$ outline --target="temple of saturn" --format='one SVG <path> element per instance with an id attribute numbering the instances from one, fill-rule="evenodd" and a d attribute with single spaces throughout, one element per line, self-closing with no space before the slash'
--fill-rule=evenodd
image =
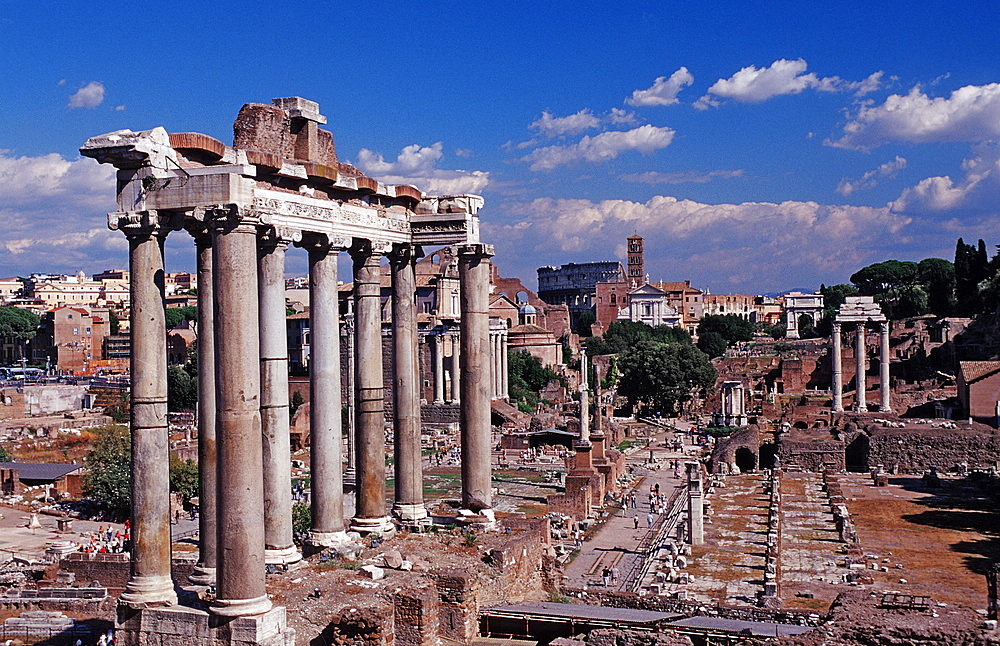
<path id="1" fill-rule="evenodd" d="M 424 246 L 449 245 L 458 258 L 461 320 L 459 335 L 460 392 L 450 396 L 460 402 L 462 504 L 468 517 L 491 524 L 490 401 L 497 392 L 499 329 L 491 332 L 488 311 L 489 260 L 494 250 L 479 240 L 479 195 L 427 197 L 411 186 L 384 185 L 337 160 L 332 134 L 318 127 L 326 122 L 315 102 L 296 97 L 243 106 L 235 123 L 233 147 L 204 134 L 122 130 L 88 139 L 80 153 L 117 167 L 117 212 L 109 214 L 109 226 L 128 238 L 131 292 L 132 573 L 119 607 L 120 642 L 144 644 L 151 631 L 161 645 L 206 640 L 251 643 L 293 643 L 293 632 L 285 627 L 283 607 L 272 607 L 265 589 L 266 564 L 292 562 L 300 558 L 292 539 L 284 285 L 285 252 L 291 243 L 308 251 L 311 346 L 310 396 L 312 519 L 307 545 L 320 549 L 349 541 L 347 529 L 371 535 L 393 531 L 392 517 L 411 524 L 426 518 L 422 488 L 414 265 Z M 216 586 L 210 614 L 179 606 L 172 575 L 168 488 L 167 367 L 163 293 L 164 239 L 175 231 L 188 231 L 195 241 L 198 267 L 199 452 L 201 517 L 199 562 L 193 581 Z M 341 251 L 353 260 L 353 341 L 359 360 L 354 363 L 354 467 L 356 471 L 356 514 L 344 518 L 337 263 Z M 390 510 L 386 502 L 380 266 L 383 255 L 391 267 L 395 468 L 395 500 Z"/>
<path id="2" fill-rule="evenodd" d="M 880 401 L 878 409 L 881 412 L 891 412 L 890 391 L 890 373 L 889 369 L 890 357 L 888 320 L 871 296 L 848 296 L 833 321 L 831 346 L 832 352 L 833 385 L 832 406 L 834 412 L 843 412 L 843 381 L 841 347 L 841 333 L 843 324 L 855 324 L 855 344 L 856 380 L 854 412 L 868 412 L 866 400 L 866 350 L 865 339 L 867 323 L 878 323 L 880 335 Z"/>

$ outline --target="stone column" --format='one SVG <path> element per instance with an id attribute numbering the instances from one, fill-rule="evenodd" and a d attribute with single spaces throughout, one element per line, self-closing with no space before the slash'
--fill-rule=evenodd
<path id="1" fill-rule="evenodd" d="M 118 226 L 128 238 L 129 248 L 131 312 L 130 317 L 132 345 L 130 363 L 131 391 L 131 493 L 132 505 L 131 534 L 133 543 L 130 578 L 120 599 L 127 606 L 140 607 L 177 604 L 177 598 L 171 576 L 171 536 L 169 502 L 169 447 L 168 443 L 166 330 L 163 296 L 163 243 L 168 231 L 167 218 L 154 211 L 123 215 Z"/>
<path id="2" fill-rule="evenodd" d="M 394 407 L 393 426 L 394 433 L 395 499 L 392 514 L 401 520 L 410 522 L 425 519 L 428 515 L 423 503 L 423 485 L 420 418 L 419 411 L 419 381 L 417 357 L 417 321 L 415 295 L 415 261 L 420 252 L 409 245 L 396 245 L 389 256 L 392 282 L 393 371 L 393 403 Z"/>
<path id="3" fill-rule="evenodd" d="M 833 391 L 832 412 L 843 412 L 843 386 L 842 359 L 841 322 L 833 322 L 832 327 L 831 357 L 833 380 L 832 387 Z"/>
<path id="4" fill-rule="evenodd" d="M 594 394 L 595 405 L 594 428 L 595 433 L 603 434 L 602 426 L 603 424 L 602 420 L 604 411 L 601 389 L 601 381 L 600 366 L 595 365 L 594 371 L 595 375 Z"/>
<path id="5" fill-rule="evenodd" d="M 308 251 L 310 302 L 310 386 L 311 526 L 307 542 L 311 549 L 317 550 L 347 541 L 344 522 L 342 459 L 343 455 L 338 284 L 337 272 L 339 251 L 347 247 L 348 239 L 330 239 L 324 235 L 309 235 L 302 244 Z"/>
<path id="6" fill-rule="evenodd" d="M 856 395 L 855 410 L 858 412 L 867 412 L 866 397 L 866 359 L 865 336 L 865 324 L 861 321 L 856 330 L 855 348 L 856 368 Z"/>
<path id="7" fill-rule="evenodd" d="M 696 462 L 686 462 L 688 486 L 688 537 L 691 545 L 700 545 L 704 543 L 704 507 L 700 464 Z"/>
<path id="8" fill-rule="evenodd" d="M 357 414 L 356 461 L 356 510 L 351 522 L 351 529 L 365 534 L 390 532 L 393 527 L 387 513 L 385 498 L 385 449 L 381 315 L 380 259 L 383 252 L 383 245 L 366 240 L 356 240 L 350 251 L 353 260 L 355 312 L 355 339 L 357 355 L 365 359 L 355 363 Z"/>
<path id="9" fill-rule="evenodd" d="M 494 255 L 493 245 L 477 244 L 458 245 L 461 313 L 462 404 L 461 408 L 462 494 L 462 507 L 478 513 L 484 513 L 492 522 L 491 483 L 491 388 L 488 299 L 490 267 L 488 259 Z"/>
<path id="10" fill-rule="evenodd" d="M 356 458 L 355 447 L 357 434 L 356 429 L 355 372 L 356 352 L 354 330 L 354 314 L 350 313 L 345 316 L 345 334 L 347 346 L 347 368 L 345 372 L 347 377 L 346 424 L 346 435 L 347 455 L 346 466 L 343 477 L 347 492 L 353 490 L 355 482 L 355 462 Z"/>
<path id="11" fill-rule="evenodd" d="M 444 335 L 443 332 L 432 335 L 433 340 L 434 368 L 434 387 L 435 391 L 434 404 L 440 404 L 444 403 L 444 368 L 443 364 L 444 340 Z"/>
<path id="12" fill-rule="evenodd" d="M 501 378 L 502 382 L 501 397 L 506 400 L 509 399 L 509 377 L 508 354 L 508 347 L 507 343 L 508 339 L 506 330 L 502 333 L 501 354 Z"/>
<path id="13" fill-rule="evenodd" d="M 459 404 L 460 400 L 460 384 L 461 380 L 460 373 L 460 343 L 457 334 L 449 336 L 452 352 L 452 359 L 450 376 L 451 378 L 451 404 Z"/>
<path id="14" fill-rule="evenodd" d="M 191 582 L 200 585 L 212 585 L 215 581 L 217 550 L 217 523 L 216 492 L 217 484 L 215 362 L 214 317 L 214 287 L 213 282 L 211 232 L 203 230 L 195 233 L 197 256 L 198 294 L 197 352 L 198 360 L 198 455 L 199 477 L 199 561 L 189 578 Z"/>
<path id="15" fill-rule="evenodd" d="M 587 368 L 587 357 L 585 349 L 582 348 L 580 362 L 581 379 L 580 388 L 580 441 L 590 444 L 590 426 L 589 403 L 589 390 Z"/>
<path id="16" fill-rule="evenodd" d="M 880 403 L 879 410 L 882 412 L 891 412 L 890 383 L 890 352 L 889 343 L 890 339 L 889 324 L 887 320 L 880 323 Z"/>
<path id="17" fill-rule="evenodd" d="M 299 561 L 301 556 L 294 543 L 292 534 L 291 467 L 287 340 L 285 298 L 285 253 L 293 235 L 292 231 L 277 231 L 272 228 L 261 236 L 258 257 L 259 323 L 261 398 L 260 404 L 263 442 L 264 519 L 265 531 L 265 562 L 272 564 L 287 564 Z"/>
<path id="18" fill-rule="evenodd" d="M 260 404 L 260 379 L 257 269 L 256 265 L 257 233 L 255 224 L 234 209 L 213 212 L 213 271 L 215 303 L 218 477 L 217 503 L 218 513 L 218 557 L 216 577 L 217 598 L 211 607 L 213 613 L 224 616 L 242 616 L 262 614 L 272 607 L 265 588 L 263 481 L 258 471 L 263 462 Z"/>

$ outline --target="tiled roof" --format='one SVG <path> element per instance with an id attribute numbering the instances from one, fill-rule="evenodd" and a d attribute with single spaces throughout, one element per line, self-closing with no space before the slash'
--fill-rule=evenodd
<path id="1" fill-rule="evenodd" d="M 1000 361 L 962 361 L 960 364 L 960 369 L 967 384 L 1000 371 Z"/>

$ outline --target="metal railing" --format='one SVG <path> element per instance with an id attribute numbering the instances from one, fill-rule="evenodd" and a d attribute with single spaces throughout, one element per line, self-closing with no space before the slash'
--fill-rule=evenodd
<path id="1" fill-rule="evenodd" d="M 687 498 L 687 487 L 683 486 L 675 489 L 665 505 L 665 510 L 656 517 L 652 525 L 645 534 L 636 548 L 636 555 L 629 570 L 625 575 L 617 588 L 622 591 L 637 592 L 648 571 L 653 555 L 663 543 L 665 538 L 674 527 L 685 505 Z"/>

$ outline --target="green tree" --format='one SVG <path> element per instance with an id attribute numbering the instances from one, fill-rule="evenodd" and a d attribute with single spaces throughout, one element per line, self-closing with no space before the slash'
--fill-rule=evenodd
<path id="1" fill-rule="evenodd" d="M 851 276 L 851 280 L 859 290 L 862 295 L 873 296 L 887 317 L 894 320 L 924 314 L 928 312 L 928 300 L 926 288 L 919 282 L 919 268 L 917 263 L 909 261 L 890 260 L 873 264 L 863 268 Z"/>
<path id="2" fill-rule="evenodd" d="M 706 354 L 692 345 L 679 343 L 668 344 L 644 341 L 620 354 L 621 377 L 619 383 L 618 392 L 627 398 L 630 405 L 670 414 L 698 393 L 706 392 L 714 383 L 717 373 Z"/>
<path id="3" fill-rule="evenodd" d="M 512 399 L 517 402 L 520 409 L 525 412 L 531 412 L 539 401 L 538 392 L 554 379 L 558 379 L 558 375 L 551 370 L 542 366 L 541 362 L 526 351 L 509 352 L 508 360 L 509 393 Z"/>
<path id="4" fill-rule="evenodd" d="M 754 324 L 738 315 L 730 314 L 724 315 L 705 315 L 699 323 L 698 330 L 699 336 L 709 332 L 715 332 L 724 339 L 728 345 L 752 340 L 754 331 Z"/>
<path id="5" fill-rule="evenodd" d="M 302 394 L 297 388 L 292 394 L 290 400 L 289 409 L 290 421 L 293 419 L 296 412 L 305 402 Z"/>
<path id="6" fill-rule="evenodd" d="M 583 313 L 579 316 L 575 332 L 582 337 L 591 337 L 591 327 L 596 321 L 595 313 L 587 311 Z"/>
<path id="7" fill-rule="evenodd" d="M 169 475 L 171 491 L 180 492 L 186 502 L 197 496 L 199 488 L 199 472 L 198 465 L 193 459 L 182 460 L 175 453 L 170 453 L 169 459 L 170 465 L 170 470 Z"/>
<path id="8" fill-rule="evenodd" d="M 705 353 L 710 358 L 714 358 L 722 356 L 725 352 L 728 346 L 726 339 L 716 331 L 710 330 L 699 334 L 697 345 L 698 349 Z"/>
<path id="9" fill-rule="evenodd" d="M 11 338 L 17 341 L 17 346 L 22 358 L 24 350 L 24 342 L 34 338 L 37 332 L 40 320 L 38 316 L 28 310 L 12 306 L 7 307 L 0 307 L 0 338 Z"/>
<path id="10" fill-rule="evenodd" d="M 928 297 L 928 307 L 932 313 L 940 317 L 950 316 L 954 310 L 955 302 L 955 268 L 953 263 L 947 260 L 939 258 L 927 258 L 918 262 L 918 278 L 922 284 L 926 286 Z"/>
<path id="11" fill-rule="evenodd" d="M 195 410 L 197 405 L 197 383 L 181 366 L 168 366 L 167 373 L 168 410 L 172 412 L 191 411 Z"/>
<path id="12" fill-rule="evenodd" d="M 112 335 L 118 335 L 120 331 L 120 319 L 116 312 L 112 308 L 109 311 L 109 333 Z"/>
<path id="13" fill-rule="evenodd" d="M 294 502 L 292 505 L 292 524 L 293 534 L 298 537 L 306 535 L 311 527 L 311 509 L 309 504 L 302 502 Z"/>
<path id="14" fill-rule="evenodd" d="M 0 462 L 8 462 L 12 461 L 13 456 L 7 449 L 7 448 L 0 443 Z"/>
<path id="15" fill-rule="evenodd" d="M 131 440 L 128 428 L 120 425 L 113 425 L 97 429 L 97 437 L 93 444 L 93 449 L 84 460 L 87 471 L 83 481 L 83 489 L 86 496 L 121 517 L 129 515 L 131 503 L 130 489 L 131 483 Z"/>
<path id="16" fill-rule="evenodd" d="M 186 306 L 184 307 L 173 307 L 165 309 L 165 320 L 167 328 L 175 328 L 185 321 L 197 319 L 197 306 Z"/>
<path id="17" fill-rule="evenodd" d="M 584 344 L 587 349 L 588 355 L 593 356 L 607 354 L 618 354 L 642 341 L 651 341 L 669 343 L 690 343 L 690 336 L 685 330 L 664 325 L 652 327 L 644 323 L 625 320 L 611 322 L 603 337 L 592 337 L 585 340 Z"/>

